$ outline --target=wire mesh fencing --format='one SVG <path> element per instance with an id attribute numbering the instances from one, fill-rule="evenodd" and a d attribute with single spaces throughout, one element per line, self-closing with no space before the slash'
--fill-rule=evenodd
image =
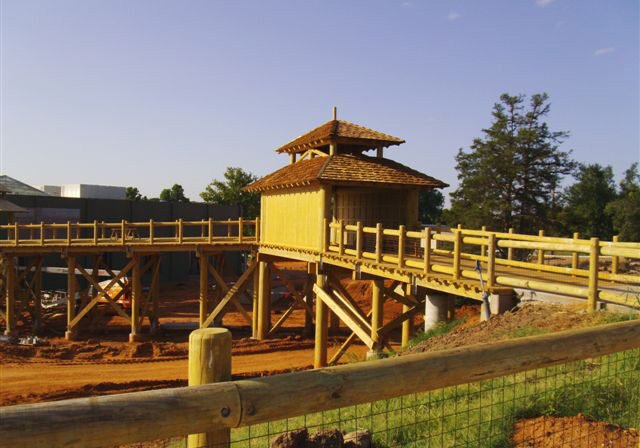
<path id="1" fill-rule="evenodd" d="M 375 447 L 379 448 L 406 447 L 468 447 L 569 448 L 596 447 L 637 448 L 640 444 L 640 348 L 591 359 L 542 368 L 483 381 L 378 401 L 251 426 L 231 429 L 230 443 L 202 445 L 238 448 L 301 447 Z M 188 447 L 186 437 L 133 445 L 127 447 Z M 304 400 L 303 396 L 291 395 L 290 400 Z"/>

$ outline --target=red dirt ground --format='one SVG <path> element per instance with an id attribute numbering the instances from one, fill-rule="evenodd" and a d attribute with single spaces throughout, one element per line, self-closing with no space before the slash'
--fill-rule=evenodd
<path id="1" fill-rule="evenodd" d="M 596 447 L 619 448 L 637 448 L 640 444 L 640 438 L 638 430 L 632 429 L 625 430 L 615 425 L 591 421 L 580 415 L 573 417 L 540 417 L 521 421 L 515 424 L 512 440 L 516 448 L 592 448 Z"/>

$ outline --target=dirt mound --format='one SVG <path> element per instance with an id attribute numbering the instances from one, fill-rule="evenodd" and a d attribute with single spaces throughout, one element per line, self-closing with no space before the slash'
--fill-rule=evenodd
<path id="1" fill-rule="evenodd" d="M 479 306 L 466 306 L 456 311 L 456 316 L 468 316 L 466 322 L 453 328 L 450 332 L 440 336 L 434 336 L 410 349 L 403 352 L 403 354 L 448 349 L 478 343 L 491 342 L 523 336 L 527 336 L 593 325 L 599 322 L 603 318 L 598 314 L 591 314 L 578 307 L 574 306 L 537 303 L 522 303 L 513 310 L 500 315 L 494 316 L 487 322 L 480 322 L 478 314 Z"/>
<path id="2" fill-rule="evenodd" d="M 632 429 L 623 429 L 619 426 L 601 422 L 591 421 L 581 415 L 573 417 L 541 417 L 519 421 L 515 424 L 512 440 L 516 448 L 586 448 L 597 447 L 620 448 L 635 448 L 639 446 L 640 439 L 638 430 Z"/>

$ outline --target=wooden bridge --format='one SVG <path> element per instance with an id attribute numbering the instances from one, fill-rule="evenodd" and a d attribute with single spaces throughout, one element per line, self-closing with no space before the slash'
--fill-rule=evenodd
<path id="1" fill-rule="evenodd" d="M 15 333 L 16 321 L 30 314 L 34 322 L 39 322 L 42 301 L 41 279 L 44 256 L 57 253 L 66 260 L 68 271 L 67 338 L 75 338 L 79 324 L 102 300 L 131 324 L 130 341 L 140 340 L 145 317 L 153 330 L 158 323 L 159 269 L 162 252 L 195 252 L 199 258 L 200 276 L 200 296 L 199 325 L 204 327 L 217 323 L 231 306 L 241 313 L 257 339 L 273 337 L 295 309 L 305 309 L 309 326 L 316 320 L 316 365 L 335 364 L 357 337 L 374 351 L 385 346 L 390 331 L 402 325 L 405 344 L 412 332 L 414 315 L 425 311 L 425 301 L 444 296 L 448 307 L 457 295 L 481 301 L 484 288 L 492 300 L 510 302 L 516 287 L 582 299 L 590 311 L 610 303 L 640 308 L 640 274 L 625 273 L 624 266 L 631 259 L 640 259 L 640 243 L 608 242 L 596 239 L 564 238 L 453 228 L 428 227 L 420 231 L 407 231 L 403 225 L 394 229 L 324 221 L 322 225 L 322 251 L 265 243 L 260 238 L 260 219 L 230 221 L 204 221 L 37 224 L 13 224 L 0 226 L 0 246 L 5 303 L 5 334 Z M 228 287 L 222 275 L 211 262 L 211 257 L 226 251 L 246 251 L 252 254 L 246 269 L 232 287 Z M 372 308 L 367 315 L 338 281 L 338 270 L 348 270 L 354 278 L 371 280 L 373 284 Z M 294 303 L 273 324 L 270 295 L 272 274 L 280 279 L 294 298 Z M 330 314 L 340 320 L 352 333 L 331 360 L 327 359 L 327 338 Z M 308 278 L 303 288 L 299 290 L 274 263 L 282 260 L 299 260 L 307 263 Z M 384 324 L 383 306 L 385 298 L 403 304 L 403 314 Z M 129 259 L 122 269 L 106 265 L 103 255 L 109 252 L 125 252 Z M 125 291 L 124 278 L 130 277 L 131 305 L 129 313 L 117 301 Z M 252 309 L 246 310 L 239 300 L 239 295 L 251 290 Z M 98 283 L 97 273 L 102 268 L 112 276 L 106 287 Z M 79 275 L 90 287 L 76 303 Z M 79 265 L 80 256 L 93 256 L 94 262 L 91 268 Z M 215 298 L 208 297 L 211 280 L 222 294 Z M 150 279 L 148 291 L 143 291 L 143 277 L 148 271 Z M 562 254 L 565 266 L 554 263 L 556 254 Z M 117 294 L 111 293 L 116 285 L 121 286 Z"/>

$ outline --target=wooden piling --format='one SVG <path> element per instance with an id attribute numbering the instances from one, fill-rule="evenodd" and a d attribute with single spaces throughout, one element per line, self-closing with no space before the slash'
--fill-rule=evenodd
<path id="1" fill-rule="evenodd" d="M 141 264 L 140 255 L 133 255 L 134 263 L 132 270 L 131 283 L 132 283 L 131 290 L 131 331 L 129 335 L 129 342 L 138 342 L 142 340 L 142 336 L 140 333 L 140 315 L 142 299 L 141 270 Z"/>
<path id="2" fill-rule="evenodd" d="M 76 300 L 75 298 L 77 287 L 77 281 L 75 273 L 76 267 L 76 257 L 71 255 L 67 257 L 67 266 L 68 270 L 67 275 L 67 330 L 65 333 L 65 339 L 70 341 L 74 339 L 76 335 L 76 330 L 71 324 L 75 317 Z"/>
<path id="3" fill-rule="evenodd" d="M 262 340 L 267 338 L 271 325 L 271 276 L 268 262 L 261 261 L 258 266 L 259 272 L 258 315 L 257 330 L 257 339 Z"/>
<path id="4" fill-rule="evenodd" d="M 326 367 L 328 363 L 327 358 L 328 332 L 328 314 L 329 310 L 326 304 L 316 295 L 316 326 L 315 337 L 314 360 L 314 368 Z M 326 276 L 319 274 L 316 277 L 316 283 L 320 288 L 324 288 L 326 283 Z"/>
<path id="5" fill-rule="evenodd" d="M 413 334 L 414 320 L 413 315 L 402 322 L 402 342 L 401 344 L 403 348 L 407 347 L 411 338 Z M 411 292 L 412 286 L 410 283 L 404 284 L 404 295 L 407 296 L 411 295 L 412 291 Z M 403 313 L 410 311 L 410 306 L 406 304 L 403 304 Z"/>
<path id="6" fill-rule="evenodd" d="M 194 331 L 189 336 L 188 385 L 194 386 L 227 381 L 231 381 L 231 356 L 232 336 L 229 330 L 222 328 L 207 328 Z M 188 435 L 188 448 L 202 448 L 227 447 L 230 443 L 230 428 L 225 428 L 203 433 Z M 225 412 L 224 408 L 219 411 Z"/>
<path id="7" fill-rule="evenodd" d="M 599 244 L 599 238 L 595 237 L 591 239 L 589 265 L 588 299 L 588 311 L 593 312 L 597 309 L 598 295 L 598 273 L 599 251 L 600 251 Z"/>
<path id="8" fill-rule="evenodd" d="M 371 326 L 371 338 L 375 343 L 374 350 L 377 351 L 381 350 L 383 342 L 380 337 L 379 330 L 383 324 L 383 297 L 382 290 L 385 282 L 381 279 L 372 280 L 372 303 Z"/>
<path id="9" fill-rule="evenodd" d="M 11 337 L 15 332 L 16 317 L 15 314 L 16 308 L 15 303 L 16 281 L 15 261 L 12 255 L 9 254 L 4 256 L 5 272 L 5 279 L 6 283 L 5 288 L 5 298 L 6 302 L 5 317 L 6 326 L 4 334 Z"/>

